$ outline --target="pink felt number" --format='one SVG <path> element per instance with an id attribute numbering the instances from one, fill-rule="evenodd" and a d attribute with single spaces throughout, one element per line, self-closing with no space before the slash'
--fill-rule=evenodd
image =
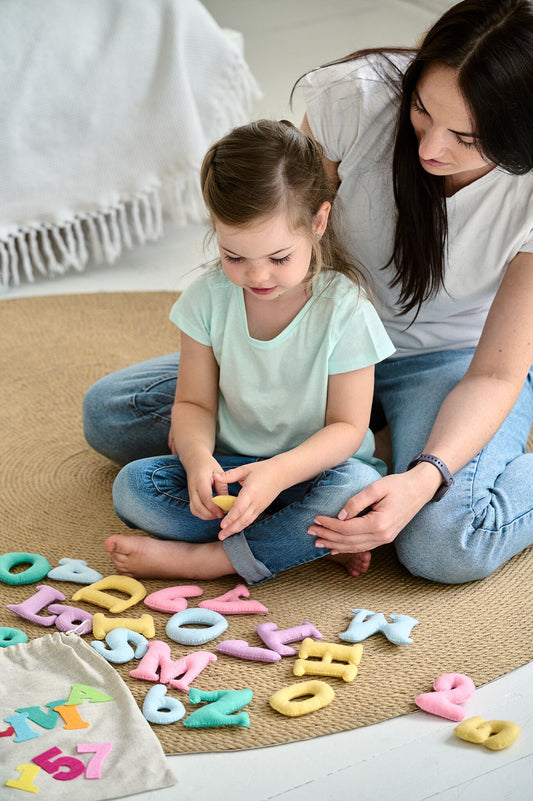
<path id="1" fill-rule="evenodd" d="M 81 775 L 85 770 L 85 766 L 84 762 L 76 758 L 63 755 L 61 750 L 57 747 L 53 747 L 31 759 L 32 761 L 52 776 L 55 780 L 66 781 L 74 779 Z M 61 768 L 67 768 L 63 772 Z"/>
<path id="2" fill-rule="evenodd" d="M 97 779 L 101 778 L 102 766 L 106 757 L 111 751 L 113 747 L 112 743 L 88 743 L 84 744 L 78 744 L 77 749 L 78 753 L 94 753 L 94 755 L 87 765 L 86 772 L 86 779 Z"/>
<path id="3" fill-rule="evenodd" d="M 415 698 L 416 705 L 423 710 L 432 714 L 454 721 L 459 722 L 465 718 L 465 711 L 458 705 L 472 696 L 476 690 L 473 682 L 468 676 L 458 673 L 448 673 L 437 678 L 434 683 L 434 692 L 424 693 Z"/>

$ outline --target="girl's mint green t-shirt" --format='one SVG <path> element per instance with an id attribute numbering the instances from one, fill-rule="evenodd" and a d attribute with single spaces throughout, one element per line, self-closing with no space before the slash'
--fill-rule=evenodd
<path id="1" fill-rule="evenodd" d="M 186 288 L 171 310 L 170 319 L 188 336 L 212 349 L 220 370 L 216 442 L 215 453 L 238 454 L 253 457 L 270 457 L 299 445 L 324 426 L 329 375 L 351 371 L 377 363 L 393 353 L 394 348 L 373 306 L 364 293 L 343 275 L 329 271 L 322 272 L 314 282 L 312 297 L 287 327 L 271 341 L 255 340 L 249 336 L 243 290 L 230 282 L 221 270 L 211 269 Z M 369 430 L 355 457 L 375 465 L 373 436 Z"/>

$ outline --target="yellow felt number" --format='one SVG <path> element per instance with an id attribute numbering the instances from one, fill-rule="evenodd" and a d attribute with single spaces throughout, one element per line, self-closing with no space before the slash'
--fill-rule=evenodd
<path id="1" fill-rule="evenodd" d="M 33 784 L 33 781 L 41 769 L 37 765 L 27 764 L 20 764 L 17 768 L 21 773 L 18 779 L 14 780 L 9 779 L 5 783 L 6 786 L 34 793 L 38 792 L 39 788 Z"/>

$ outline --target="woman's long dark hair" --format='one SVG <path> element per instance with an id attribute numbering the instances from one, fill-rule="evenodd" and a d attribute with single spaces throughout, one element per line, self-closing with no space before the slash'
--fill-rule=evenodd
<path id="1" fill-rule="evenodd" d="M 399 287 L 399 302 L 403 312 L 418 311 L 423 302 L 435 295 L 444 284 L 444 271 L 448 228 L 444 177 L 430 175 L 420 166 L 417 140 L 409 118 L 412 96 L 424 68 L 436 64 L 456 70 L 458 85 L 472 116 L 479 149 L 486 159 L 512 174 L 523 174 L 533 169 L 533 8 L 530 0 L 464 0 L 447 11 L 427 33 L 403 75 L 399 76 L 401 96 L 393 159 L 393 190 L 398 213 L 392 255 L 389 263 L 395 265 L 396 273 L 391 285 Z M 381 49 L 353 53 L 335 63 L 354 60 L 373 52 L 381 52 L 385 58 L 399 49 Z"/>

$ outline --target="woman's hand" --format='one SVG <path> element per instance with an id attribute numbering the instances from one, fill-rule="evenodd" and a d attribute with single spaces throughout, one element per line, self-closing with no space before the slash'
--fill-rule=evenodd
<path id="1" fill-rule="evenodd" d="M 220 474 L 221 467 L 215 458 L 211 456 L 198 462 L 187 470 L 187 474 L 190 509 L 193 515 L 204 520 L 222 518 L 224 513 L 213 501 L 213 492 L 217 495 L 224 495 L 228 493 L 227 483 L 223 480 L 215 480 L 214 473 Z"/>
<path id="2" fill-rule="evenodd" d="M 279 470 L 274 464 L 272 460 L 267 459 L 259 462 L 250 463 L 216 475 L 215 480 L 228 484 L 236 482 L 240 483 L 242 487 L 233 506 L 224 518 L 221 524 L 220 540 L 224 540 L 231 535 L 241 531 L 253 522 L 262 511 L 269 506 L 286 486 L 279 480 Z"/>
<path id="3" fill-rule="evenodd" d="M 424 470 L 424 475 L 418 468 L 426 465 L 420 465 L 405 473 L 395 474 L 379 479 L 351 498 L 335 518 L 319 516 L 307 532 L 317 537 L 315 546 L 330 548 L 333 554 L 364 552 L 393 541 L 402 529 L 433 496 L 441 480 L 440 475 L 432 465 L 427 465 L 433 472 Z"/>

